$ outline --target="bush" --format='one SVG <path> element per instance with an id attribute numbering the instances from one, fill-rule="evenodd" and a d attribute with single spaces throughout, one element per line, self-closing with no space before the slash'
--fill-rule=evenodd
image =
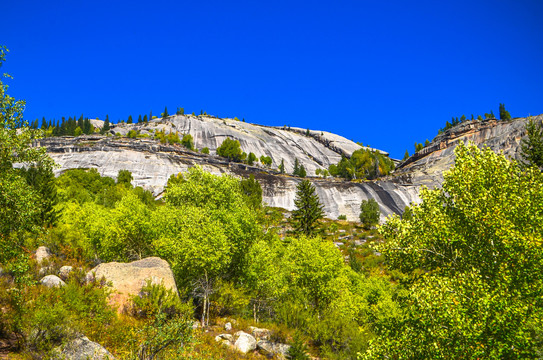
<path id="1" fill-rule="evenodd" d="M 186 148 L 190 150 L 194 150 L 194 141 L 192 135 L 188 134 L 185 134 L 182 139 L 181 142 L 182 145 Z"/>
<path id="2" fill-rule="evenodd" d="M 220 146 L 216 150 L 219 156 L 227 158 L 231 161 L 240 162 L 242 157 L 242 153 L 239 141 L 228 138 L 226 138 Z"/>
<path id="3" fill-rule="evenodd" d="M 201 149 L 201 153 L 205 154 L 209 154 L 210 152 L 208 147 L 205 147 Z"/>
<path id="4" fill-rule="evenodd" d="M 369 229 L 373 226 L 377 225 L 379 223 L 380 213 L 379 206 L 377 202 L 373 199 L 363 200 L 360 207 L 360 220 L 363 224 L 365 229 Z"/>
<path id="5" fill-rule="evenodd" d="M 346 215 L 340 214 L 342 215 L 339 215 L 337 219 L 340 220 L 347 220 L 347 219 Z"/>

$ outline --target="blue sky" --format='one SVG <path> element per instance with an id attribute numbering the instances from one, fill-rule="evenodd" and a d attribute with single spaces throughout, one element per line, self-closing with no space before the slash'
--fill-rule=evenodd
<path id="1" fill-rule="evenodd" d="M 492 110 L 498 115 L 498 104 L 503 102 L 514 117 L 543 113 L 543 0 L 492 1 L 272 1 L 7 1 L 0 5 L 0 42 L 11 50 L 2 71 L 13 74 L 9 94 L 27 100 L 26 119 L 81 115 L 104 118 L 107 113 L 113 121 L 151 112 L 158 115 L 166 105 L 171 114 L 179 105 L 187 112 L 206 112 L 217 116 L 245 118 L 249 122 L 270 125 L 288 125 L 330 131 L 390 152 L 393 157 L 401 158 L 407 148 L 412 154 L 415 141 L 431 140 L 452 116 L 483 114 Z"/>

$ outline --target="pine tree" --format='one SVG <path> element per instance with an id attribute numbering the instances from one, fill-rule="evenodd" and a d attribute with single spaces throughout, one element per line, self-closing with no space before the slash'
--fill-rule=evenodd
<path id="1" fill-rule="evenodd" d="M 169 117 L 168 110 L 167 111 L 167 106 L 166 106 L 162 117 L 165 118 Z"/>
<path id="2" fill-rule="evenodd" d="M 128 116 L 127 124 L 132 124 L 133 123 L 133 119 L 131 115 Z"/>
<path id="3" fill-rule="evenodd" d="M 147 115 L 144 115 L 143 120 L 144 123 L 148 123 L 148 120 Z"/>
<path id="4" fill-rule="evenodd" d="M 509 112 L 506 110 L 505 109 L 505 105 L 501 103 L 499 105 L 499 115 L 501 120 L 511 120 L 511 116 Z"/>
<path id="5" fill-rule="evenodd" d="M 292 175 L 294 176 L 298 176 L 299 174 L 299 162 L 297 158 L 295 158 L 294 168 L 293 171 Z"/>
<path id="6" fill-rule="evenodd" d="M 493 119 L 495 119 L 495 114 L 494 116 L 492 109 L 490 113 L 490 118 Z"/>
<path id="7" fill-rule="evenodd" d="M 106 115 L 106 118 L 104 122 L 103 126 L 101 130 L 101 134 L 104 134 L 110 130 L 110 124 L 108 115 Z"/>
<path id="8" fill-rule="evenodd" d="M 294 222 L 295 231 L 310 236 L 315 232 L 317 220 L 321 218 L 324 215 L 323 206 L 320 201 L 315 188 L 308 180 L 302 180 L 297 186 L 296 198 L 294 200 L 296 208 L 291 215 Z"/>
<path id="9" fill-rule="evenodd" d="M 525 126 L 526 132 L 526 137 L 521 140 L 521 157 L 523 158 L 527 165 L 536 166 L 542 169 L 543 165 L 543 130 L 540 122 L 534 120 L 533 118 L 529 117 L 527 122 Z"/>
<path id="10" fill-rule="evenodd" d="M 42 119 L 41 128 L 42 130 L 46 130 L 48 127 L 47 122 L 44 116 Z"/>
<path id="11" fill-rule="evenodd" d="M 305 167 L 302 164 L 299 169 L 298 176 L 304 178 L 305 178 L 307 174 L 306 173 Z"/>
<path id="12" fill-rule="evenodd" d="M 138 118 L 137 124 L 138 122 L 138 124 L 142 123 L 143 120 L 142 119 L 141 113 Z"/>
<path id="13" fill-rule="evenodd" d="M 282 159 L 280 164 L 279 166 L 279 170 L 281 174 L 284 174 L 285 172 L 284 160 Z"/>
<path id="14" fill-rule="evenodd" d="M 408 150 L 406 150 L 404 156 L 402 160 L 404 161 L 408 159 L 410 156 Z"/>

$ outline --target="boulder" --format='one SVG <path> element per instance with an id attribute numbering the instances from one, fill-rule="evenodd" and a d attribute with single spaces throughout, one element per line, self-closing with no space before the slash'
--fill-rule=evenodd
<path id="1" fill-rule="evenodd" d="M 280 359 L 286 359 L 290 348 L 290 345 L 279 343 L 272 342 L 267 340 L 261 340 L 257 342 L 257 347 L 260 352 L 264 355 L 272 357 L 274 356 Z"/>
<path id="2" fill-rule="evenodd" d="M 252 327 L 249 327 L 250 330 L 252 335 L 258 340 L 269 340 L 271 335 L 271 331 L 267 329 L 263 328 L 259 328 L 251 326 Z"/>
<path id="3" fill-rule="evenodd" d="M 232 328 L 232 324 L 229 322 L 227 322 L 224 327 L 226 331 L 230 331 Z"/>
<path id="4" fill-rule="evenodd" d="M 44 246 L 40 246 L 36 251 L 35 256 L 35 258 L 39 265 L 41 263 L 46 259 L 52 256 L 50 249 Z"/>
<path id="5" fill-rule="evenodd" d="M 238 350 L 243 353 L 247 353 L 251 351 L 256 350 L 256 347 L 257 343 L 255 338 L 249 334 L 246 333 L 242 331 L 240 331 L 235 334 L 237 337 L 237 339 L 234 344 L 234 347 Z"/>
<path id="6" fill-rule="evenodd" d="M 59 277 L 63 280 L 66 281 L 69 276 L 69 274 L 73 271 L 73 267 L 71 266 L 63 266 L 59 269 L 58 273 Z"/>
<path id="7" fill-rule="evenodd" d="M 86 276 L 87 282 L 104 279 L 107 283 L 111 285 L 114 291 L 110 296 L 110 304 L 118 307 L 119 311 L 123 311 L 127 307 L 132 296 L 139 295 L 142 289 L 149 280 L 154 284 L 162 284 L 165 288 L 173 290 L 177 292 L 174 276 L 169 264 L 164 260 L 157 257 L 151 257 L 129 263 L 122 263 L 114 262 L 101 264 L 88 272 Z"/>
<path id="8" fill-rule="evenodd" d="M 50 288 L 55 287 L 61 287 L 66 285 L 66 283 L 57 276 L 55 275 L 47 275 L 40 280 L 40 283 L 45 286 Z"/>
<path id="9" fill-rule="evenodd" d="M 115 359 L 112 354 L 99 344 L 91 341 L 86 337 L 80 337 L 69 342 L 62 348 L 58 348 L 54 350 L 53 359 L 88 360 L 113 360 Z"/>

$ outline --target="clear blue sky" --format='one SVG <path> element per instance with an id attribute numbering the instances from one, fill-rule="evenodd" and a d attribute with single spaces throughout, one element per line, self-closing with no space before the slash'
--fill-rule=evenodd
<path id="1" fill-rule="evenodd" d="M 11 50 L 2 72 L 12 73 L 9 94 L 27 100 L 26 119 L 81 115 L 104 118 L 107 113 L 113 121 L 152 112 L 157 115 L 167 106 L 171 114 L 179 105 L 189 112 L 204 110 L 212 115 L 244 118 L 249 122 L 271 125 L 287 125 L 330 131 L 390 152 L 393 157 L 401 158 L 406 149 L 413 153 L 414 142 L 433 138 L 452 116 L 482 114 L 491 110 L 498 115 L 498 103 L 503 102 L 514 117 L 543 112 L 543 0 L 485 1 L 257 1 L 4 1 L 0 5 L 0 42 Z"/>

